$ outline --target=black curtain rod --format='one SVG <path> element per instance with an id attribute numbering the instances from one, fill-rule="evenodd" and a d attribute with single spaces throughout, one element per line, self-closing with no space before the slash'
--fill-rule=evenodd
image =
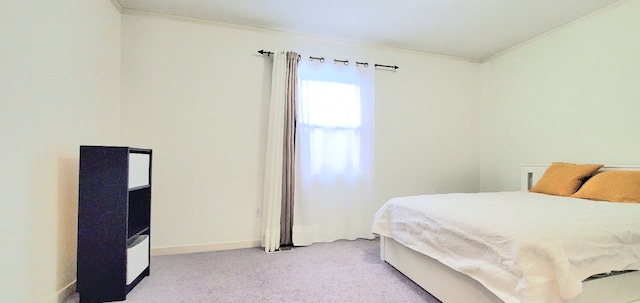
<path id="1" fill-rule="evenodd" d="M 395 70 L 399 69 L 399 67 L 395 65 L 394 66 L 386 65 L 379 64 L 375 64 L 375 67 L 380 67 L 391 68 Z"/>
<path id="2" fill-rule="evenodd" d="M 396 65 L 391 66 L 391 65 L 374 64 L 375 68 L 380 67 L 389 68 L 395 70 L 399 69 L 400 68 Z M 325 61 L 325 57 L 316 57 L 310 56 L 309 59 L 310 61 L 317 60 L 321 62 L 321 63 Z M 261 50 L 257 51 L 262 55 L 265 55 L 270 56 L 275 53 L 269 51 Z M 350 61 L 346 60 L 342 60 L 334 59 L 334 63 L 342 63 L 348 66 L 349 62 Z M 356 66 L 362 65 L 367 68 L 369 64 L 366 62 L 360 62 L 356 61 Z"/>

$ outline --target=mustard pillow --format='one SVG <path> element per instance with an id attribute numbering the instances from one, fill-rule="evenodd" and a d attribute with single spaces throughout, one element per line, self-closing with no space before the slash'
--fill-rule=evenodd
<path id="1" fill-rule="evenodd" d="M 569 196 L 575 193 L 583 182 L 583 180 L 591 176 L 604 165 L 597 164 L 582 164 L 582 165 L 558 162 L 553 162 L 546 170 L 537 183 L 532 187 L 530 191 L 540 193 L 562 196 Z"/>
<path id="2" fill-rule="evenodd" d="M 640 203 L 640 171 L 607 171 L 596 174 L 592 177 L 574 194 L 570 197 L 604 201 L 621 202 Z"/>

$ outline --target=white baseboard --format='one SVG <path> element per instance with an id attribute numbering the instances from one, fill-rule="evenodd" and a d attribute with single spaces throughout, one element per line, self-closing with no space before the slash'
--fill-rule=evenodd
<path id="1" fill-rule="evenodd" d="M 67 298 L 69 298 L 76 290 L 76 282 L 75 280 L 69 284 L 62 289 L 57 292 L 57 294 L 53 295 L 50 299 L 45 302 L 48 303 L 66 303 Z"/>
<path id="2" fill-rule="evenodd" d="M 179 246 L 175 247 L 171 247 L 151 248 L 151 255 L 154 256 L 167 255 L 182 254 L 195 253 L 217 251 L 237 249 L 247 248 L 260 247 L 261 243 L 260 240 L 255 240 L 251 241 L 231 242 L 223 243 L 203 244 L 199 245 Z"/>

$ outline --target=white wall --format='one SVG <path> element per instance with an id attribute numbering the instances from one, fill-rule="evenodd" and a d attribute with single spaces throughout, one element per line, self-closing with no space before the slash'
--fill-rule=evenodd
<path id="1" fill-rule="evenodd" d="M 519 165 L 526 163 L 549 163 L 553 161 L 564 161 L 578 163 L 629 164 L 640 165 L 638 132 L 640 124 L 640 1 L 625 1 L 542 37 L 482 65 L 482 84 L 481 88 L 482 112 L 482 191 L 517 190 L 519 186 Z"/>
<path id="2" fill-rule="evenodd" d="M 0 116 L 0 187 L 2 191 L 0 230 L 2 247 L 0 254 L 1 281 L 0 302 L 57 302 L 56 293 L 72 283 L 76 276 L 77 202 L 78 180 L 78 149 L 80 144 L 116 144 L 119 138 L 120 57 L 120 14 L 109 1 L 34 1 L 6 0 L 0 2 Z"/>
<path id="3" fill-rule="evenodd" d="M 478 64 L 424 54 L 391 50 L 280 33 L 186 22 L 147 16 L 123 15 L 122 50 L 122 139 L 125 145 L 154 148 L 152 225 L 153 233 L 152 248 L 159 248 L 216 244 L 235 246 L 254 245 L 259 240 L 261 218 L 255 216 L 255 208 L 261 204 L 271 60 L 256 54 L 257 50 L 292 49 L 304 54 L 399 65 L 399 72 L 376 71 L 375 148 L 375 199 L 381 204 L 392 196 L 425 193 L 460 191 L 466 192 L 479 190 L 479 105 L 477 100 L 479 72 Z"/>

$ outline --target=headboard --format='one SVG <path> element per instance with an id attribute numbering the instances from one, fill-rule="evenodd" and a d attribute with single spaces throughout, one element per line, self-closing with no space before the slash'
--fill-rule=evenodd
<path id="1" fill-rule="evenodd" d="M 522 164 L 521 167 L 521 191 L 528 191 L 540 178 L 543 175 L 549 164 Z M 629 170 L 640 171 L 640 166 L 604 166 L 598 171 L 624 170 Z"/>

